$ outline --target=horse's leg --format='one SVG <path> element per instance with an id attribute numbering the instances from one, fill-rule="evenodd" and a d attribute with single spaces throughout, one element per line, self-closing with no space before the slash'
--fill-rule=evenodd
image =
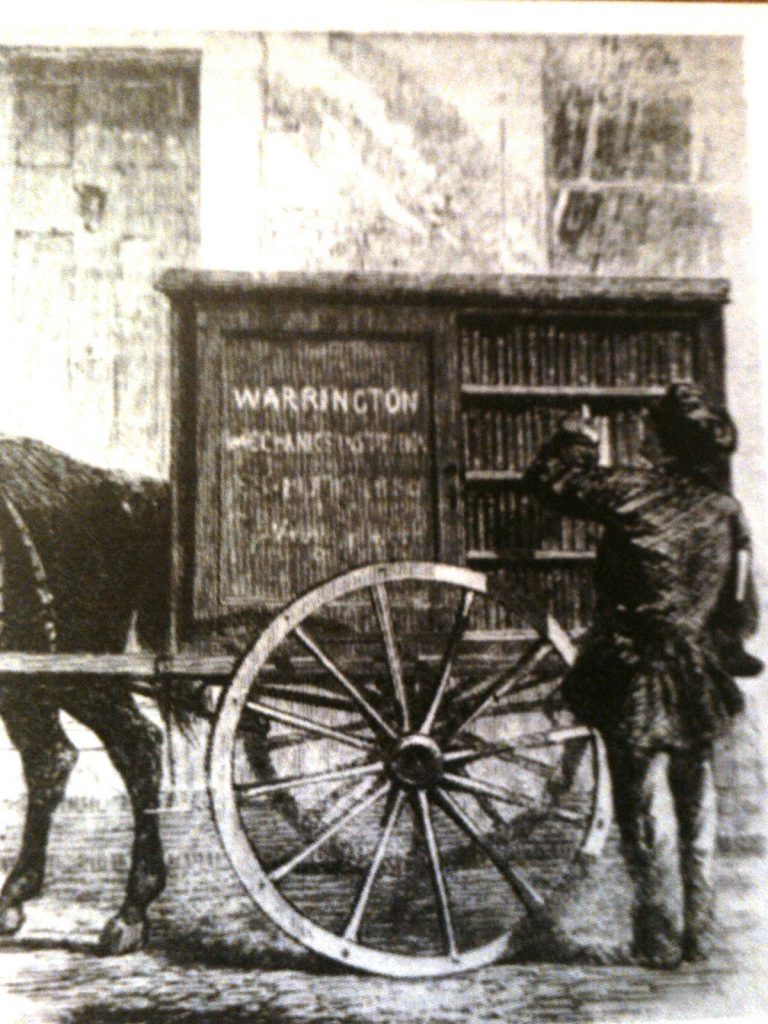
<path id="1" fill-rule="evenodd" d="M 134 835 L 131 861 L 124 901 L 118 913 L 107 922 L 99 941 L 99 952 L 106 955 L 127 953 L 141 948 L 145 942 L 147 929 L 146 912 L 148 906 L 161 892 L 165 883 L 165 869 L 157 816 L 162 772 L 162 732 L 141 713 L 131 695 L 112 687 L 107 691 L 97 686 L 88 693 L 68 695 L 64 702 L 65 708 L 94 732 L 102 741 L 112 762 L 124 781 L 130 798 L 134 817 Z"/>
<path id="2" fill-rule="evenodd" d="M 2 703 L 1 713 L 10 739 L 20 753 L 27 790 L 27 804 L 21 847 L 17 858 L 0 891 L 0 935 L 14 934 L 24 922 L 23 903 L 39 894 L 43 884 L 47 842 L 53 813 L 63 796 L 68 778 L 77 758 L 77 752 L 63 730 L 59 720 L 59 709 L 38 695 L 29 693 L 24 701 L 6 697 Z"/>

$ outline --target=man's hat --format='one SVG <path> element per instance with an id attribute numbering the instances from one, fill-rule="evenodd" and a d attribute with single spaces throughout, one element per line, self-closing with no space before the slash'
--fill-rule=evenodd
<path id="1" fill-rule="evenodd" d="M 658 403 L 651 410 L 650 417 L 662 446 L 666 452 L 681 461 L 696 465 L 706 464 L 712 460 L 731 454 L 737 447 L 738 437 L 736 427 L 727 411 L 722 407 L 709 404 L 705 399 L 702 388 L 691 382 L 673 382 Z"/>

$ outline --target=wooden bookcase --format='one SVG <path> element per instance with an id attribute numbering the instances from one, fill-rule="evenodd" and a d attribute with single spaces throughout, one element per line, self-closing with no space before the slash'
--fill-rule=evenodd
<path id="1" fill-rule="evenodd" d="M 465 556 L 470 565 L 514 576 L 519 590 L 545 600 L 569 629 L 585 628 L 592 615 L 592 566 L 599 530 L 590 522 L 552 514 L 523 489 L 521 475 L 533 454 L 567 412 L 587 406 L 600 431 L 600 461 L 607 466 L 636 464 L 642 439 L 642 417 L 673 379 L 701 380 L 714 396 L 722 397 L 722 335 L 720 327 L 696 308 L 674 309 L 660 302 L 651 311 L 633 303 L 629 286 L 623 306 L 547 305 L 514 309 L 467 311 L 457 318 L 461 373 Z M 489 628 L 514 628 L 515 622 L 487 623 Z"/>
<path id="2" fill-rule="evenodd" d="M 638 453 L 640 416 L 673 379 L 696 379 L 714 401 L 724 401 L 723 309 L 728 284 L 720 280 L 665 280 L 555 277 L 286 274 L 264 276 L 169 270 L 158 285 L 172 302 L 172 452 L 174 621 L 182 632 L 188 623 L 258 604 L 269 611 L 331 572 L 380 558 L 416 558 L 465 563 L 482 569 L 536 607 L 548 606 L 572 631 L 588 625 L 592 612 L 595 526 L 542 510 L 521 485 L 521 474 L 535 450 L 567 412 L 587 403 L 601 431 L 601 459 L 607 464 L 631 464 Z M 525 624 L 498 605 L 475 628 L 493 635 L 518 634 Z M 359 387 L 373 404 L 365 417 L 353 415 Z M 383 395 L 392 390 L 393 417 L 385 415 Z M 313 403 L 297 406 L 307 386 Z"/>

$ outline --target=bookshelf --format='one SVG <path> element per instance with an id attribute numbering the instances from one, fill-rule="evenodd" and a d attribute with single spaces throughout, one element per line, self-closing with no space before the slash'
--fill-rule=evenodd
<path id="1" fill-rule="evenodd" d="M 710 366 L 700 348 L 706 343 L 696 311 L 634 309 L 630 303 L 624 309 L 547 308 L 467 312 L 457 321 L 459 339 L 465 555 L 467 563 L 504 579 L 536 602 L 544 601 L 568 628 L 577 630 L 588 625 L 594 610 L 593 573 L 599 527 L 583 520 L 557 516 L 524 490 L 521 476 L 537 448 L 551 435 L 564 415 L 588 404 L 600 435 L 599 459 L 605 466 L 637 465 L 642 440 L 644 415 L 673 379 L 700 379 Z M 515 622 L 484 623 L 486 629 L 514 628 Z"/>
<path id="2" fill-rule="evenodd" d="M 587 401 L 598 424 L 603 463 L 630 463 L 637 457 L 640 418 L 673 377 L 699 380 L 713 400 L 723 402 L 723 307 L 728 297 L 728 283 L 720 279 L 579 277 L 570 275 L 240 274 L 170 269 L 157 286 L 170 298 L 174 366 L 172 475 L 173 636 L 242 607 L 274 608 L 331 573 L 368 561 L 396 558 L 470 564 L 527 605 L 519 619 L 499 599 L 470 624 L 482 636 L 528 635 L 530 614 L 546 607 L 573 633 L 590 624 L 594 605 L 593 569 L 597 530 L 583 521 L 555 516 L 524 493 L 520 478 L 536 448 L 564 415 Z M 240 405 L 232 390 L 241 384 L 254 389 L 284 384 L 294 396 L 300 388 L 397 389 L 408 395 L 408 404 L 391 417 L 385 409 L 295 409 L 284 403 L 278 413 Z M 272 450 L 227 445 L 229 438 L 272 438 Z M 329 446 L 309 451 L 284 439 L 326 437 Z"/>

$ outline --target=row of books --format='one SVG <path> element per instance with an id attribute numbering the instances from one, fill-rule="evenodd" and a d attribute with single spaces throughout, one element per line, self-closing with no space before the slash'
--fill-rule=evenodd
<path id="1" fill-rule="evenodd" d="M 473 405 L 465 408 L 462 417 L 463 454 L 465 469 L 472 471 L 494 470 L 520 472 L 525 469 L 538 448 L 555 430 L 565 414 L 565 409 L 549 405 L 521 408 L 491 408 Z M 599 454 L 601 465 L 631 465 L 636 463 L 643 436 L 643 408 L 629 408 L 616 409 L 609 414 L 596 416 L 594 422 L 600 435 Z"/>
<path id="2" fill-rule="evenodd" d="M 522 630 L 532 625 L 531 619 L 514 610 L 514 604 L 519 598 L 519 607 L 530 609 L 533 616 L 544 609 L 552 614 L 564 628 L 570 631 L 580 631 L 592 621 L 594 610 L 593 570 L 591 565 L 580 563 L 576 565 L 564 565 L 546 568 L 531 566 L 505 571 L 502 588 L 511 595 L 509 601 L 487 601 L 478 603 L 472 625 L 474 629 L 499 630 L 503 629 Z M 495 573 L 489 575 L 489 589 L 493 593 Z"/>
<path id="3" fill-rule="evenodd" d="M 571 326 L 560 320 L 522 319 L 514 324 L 500 326 L 498 330 L 464 328 L 461 335 L 462 382 L 477 384 L 531 386 L 662 386 L 671 380 L 692 378 L 694 369 L 694 339 L 689 331 L 667 328 L 641 330 L 618 327 L 614 325 L 585 327 Z"/>
<path id="4" fill-rule="evenodd" d="M 599 528 L 584 520 L 558 515 L 546 509 L 531 495 L 514 489 L 483 489 L 473 488 L 468 491 L 465 504 L 465 541 L 467 550 L 505 555 L 536 551 L 567 552 L 582 552 L 594 550 L 599 534 Z"/>
<path id="5" fill-rule="evenodd" d="M 549 596 L 548 606 L 550 611 L 563 627 L 570 630 L 582 629 L 590 624 L 594 617 L 595 601 L 592 566 L 580 566 L 574 567 L 562 566 L 551 569 L 548 574 Z"/>

